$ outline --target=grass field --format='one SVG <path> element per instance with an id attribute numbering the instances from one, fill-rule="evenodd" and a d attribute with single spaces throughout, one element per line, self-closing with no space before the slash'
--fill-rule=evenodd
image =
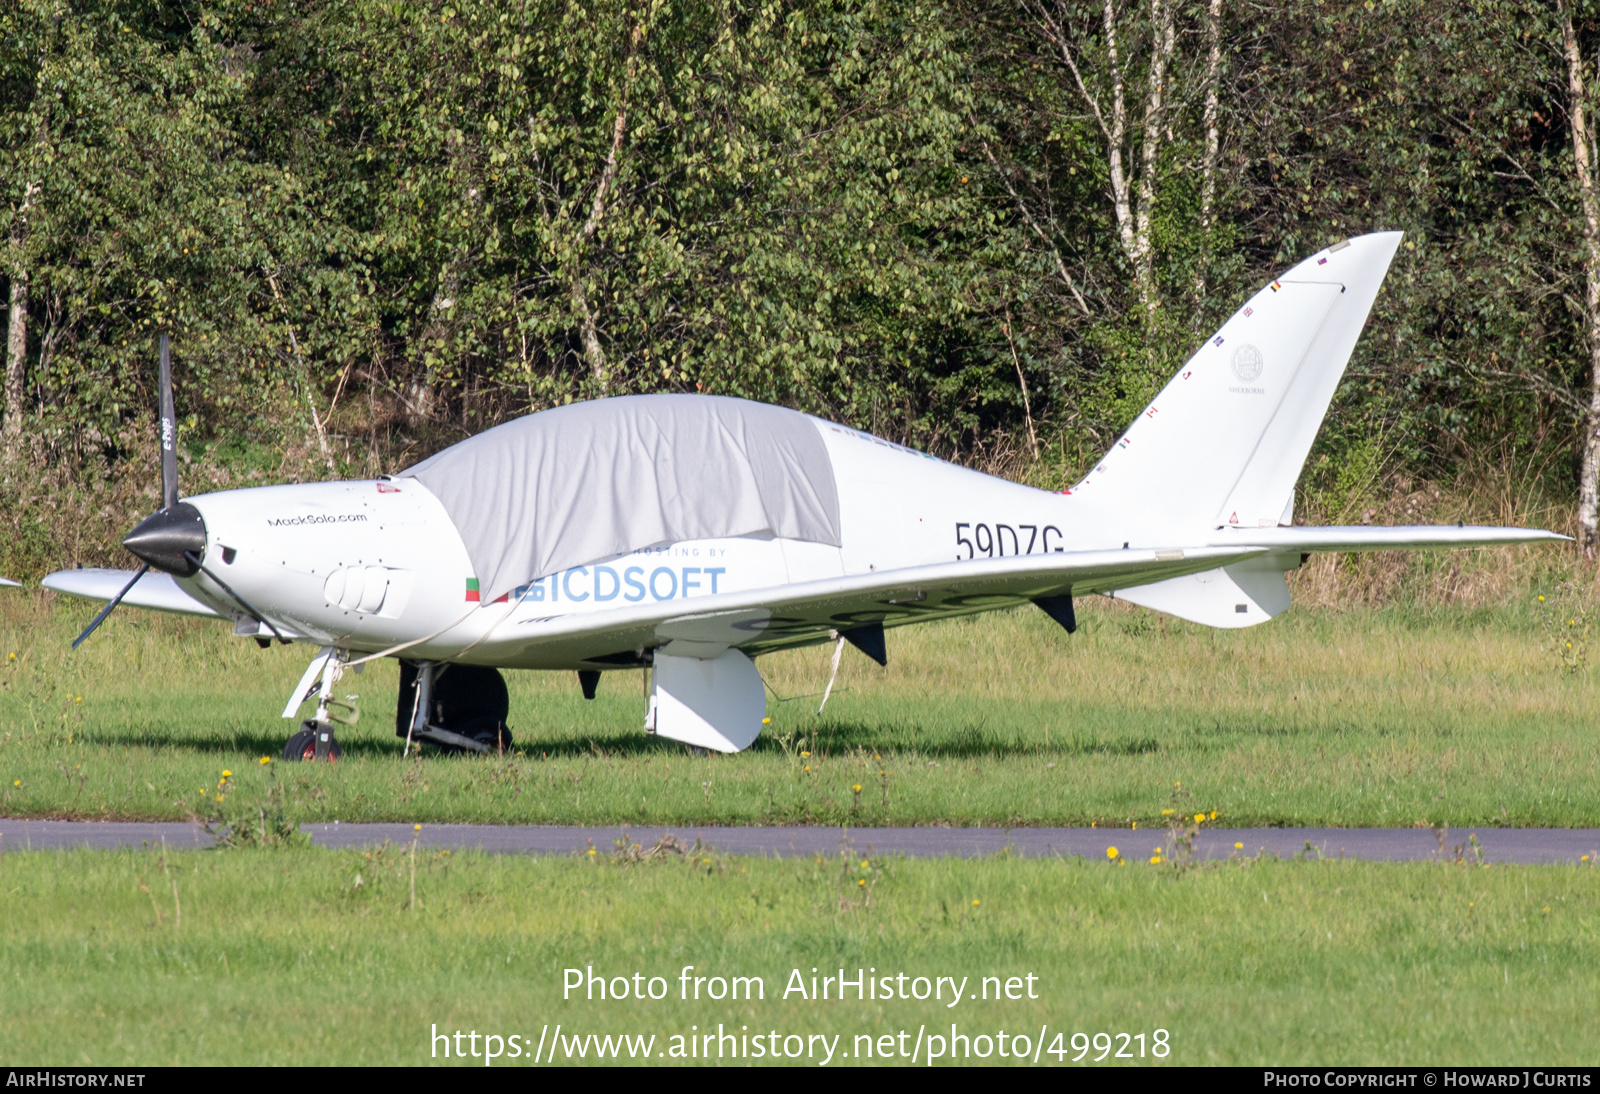
<path id="1" fill-rule="evenodd" d="M 838 1035 L 836 1063 L 858 1063 L 855 1036 L 907 1033 L 907 1054 L 918 1031 L 1045 1035 L 1040 1062 L 1051 1063 L 1055 1032 L 1072 1063 L 1071 1034 L 1167 1032 L 1171 1063 L 1595 1064 L 1592 1005 L 1600 990 L 1596 953 L 1600 872 L 1587 867 L 1491 867 L 1248 860 L 1190 869 L 1058 860 L 732 860 L 705 858 L 623 867 L 598 854 L 591 861 L 419 853 L 414 872 L 405 846 L 372 855 L 314 850 L 7 854 L 1 858 L 0 1057 L 17 1064 L 430 1063 L 430 1028 L 537 1038 L 560 1022 L 564 1035 L 654 1035 L 658 1053 L 691 1029 Z M 996 1000 L 933 1001 L 782 998 L 796 967 L 809 985 L 812 968 L 895 975 L 966 978 L 972 995 L 985 977 L 1033 977 L 1036 999 Z M 562 999 L 564 968 L 592 966 L 598 975 L 662 977 L 663 1001 Z M 761 976 L 764 1000 L 679 1000 L 682 966 L 708 977 Z"/>
<path id="2" fill-rule="evenodd" d="M 641 674 L 608 673 L 596 702 L 584 702 L 570 676 L 510 673 L 517 752 L 504 758 L 426 757 L 403 762 L 392 729 L 395 671 L 389 662 L 340 685 L 362 696 L 362 724 L 340 734 L 348 759 L 332 768 L 257 762 L 278 753 L 291 725 L 276 716 L 311 652 L 303 645 L 262 651 L 213 624 L 122 609 L 77 653 L 67 647 L 93 607 L 15 591 L 0 595 L 0 812 L 13 816 L 180 819 L 191 814 L 255 817 L 272 779 L 280 780 L 287 819 L 591 823 L 1152 824 L 1173 804 L 1218 811 L 1220 822 L 1238 825 L 1600 825 L 1600 702 L 1589 670 L 1565 671 L 1532 595 L 1500 608 L 1294 610 L 1261 628 L 1219 633 L 1093 599 L 1082 604 L 1080 632 L 1070 637 L 1033 609 L 892 632 L 887 670 L 847 649 L 839 683 L 823 717 L 815 716 L 830 651 L 817 648 L 761 659 L 774 696 L 770 729 L 747 754 L 698 758 L 640 733 Z M 226 802 L 213 800 L 222 770 L 235 772 Z"/>

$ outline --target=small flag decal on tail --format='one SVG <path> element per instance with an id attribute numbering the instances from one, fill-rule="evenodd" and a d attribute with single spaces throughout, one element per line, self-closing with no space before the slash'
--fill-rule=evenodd
<path id="1" fill-rule="evenodd" d="M 1243 316 L 1248 317 L 1253 314 L 1253 307 L 1246 307 L 1243 311 Z"/>
<path id="2" fill-rule="evenodd" d="M 1328 259 L 1327 257 L 1322 257 L 1318 259 L 1317 265 L 1323 265 L 1327 263 Z"/>
<path id="3" fill-rule="evenodd" d="M 1214 345 L 1219 346 L 1223 345 L 1225 339 L 1221 336 L 1217 336 L 1214 340 Z"/>
<path id="4" fill-rule="evenodd" d="M 1271 289 L 1274 293 L 1281 289 L 1281 285 L 1278 281 L 1274 280 L 1271 284 Z"/>
<path id="5" fill-rule="evenodd" d="M 465 598 L 465 602 L 472 602 L 476 603 L 480 601 L 480 591 L 479 580 L 475 577 L 466 578 Z"/>

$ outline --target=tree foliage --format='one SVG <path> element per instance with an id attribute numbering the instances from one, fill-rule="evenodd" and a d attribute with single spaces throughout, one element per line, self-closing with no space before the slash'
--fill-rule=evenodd
<path id="1" fill-rule="evenodd" d="M 1502 0 L 1291 0 L 1265 8 L 1229 0 L 621 0 L 16 0 L 0 12 L 0 284 L 27 306 L 4 409 L 11 455 L 0 500 L 30 513 L 43 480 L 93 487 L 145 469 L 157 331 L 172 330 L 189 453 L 218 467 L 212 481 L 388 470 L 499 420 L 572 399 L 638 391 L 709 391 L 783 402 L 966 460 L 1026 456 L 1035 481 L 1062 482 L 1104 449 L 1183 356 L 1259 282 L 1319 246 L 1362 231 L 1403 228 L 1408 237 L 1320 444 L 1307 485 L 1333 490 L 1356 467 L 1403 466 L 1443 475 L 1487 447 L 1539 464 L 1559 491 L 1574 487 L 1591 404 L 1583 241 L 1559 21 L 1546 5 Z M 1594 13 L 1579 5 L 1575 25 L 1587 56 L 1600 44 Z"/>

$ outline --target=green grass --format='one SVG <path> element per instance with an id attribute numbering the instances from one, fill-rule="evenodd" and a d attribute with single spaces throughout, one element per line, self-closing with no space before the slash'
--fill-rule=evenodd
<path id="1" fill-rule="evenodd" d="M 1591 868 L 1373 864 L 1350 861 L 1239 861 L 1192 869 L 1055 860 L 861 860 L 742 860 L 711 857 L 626 867 L 608 861 L 418 853 L 411 904 L 411 859 L 403 846 L 368 857 L 352 851 L 94 852 L 8 854 L 0 858 L 0 981 L 0 1056 L 15 1064 L 429 1063 L 431 1026 L 526 1037 L 561 1022 L 565 1034 L 655 1034 L 658 1052 L 690 1028 L 842 1034 L 838 1049 L 851 1052 L 855 1035 L 929 1031 L 1068 1033 L 1169 1031 L 1172 1064 L 1590 1064 L 1598 1058 L 1588 1028 L 1600 986 L 1596 954 L 1600 874 Z M 931 1002 L 782 999 L 793 968 L 809 980 L 811 967 L 971 978 L 1035 975 L 1036 1000 L 966 1000 L 953 1010 Z M 562 1000 L 563 969 L 591 966 L 608 976 L 662 976 L 672 991 L 663 1002 Z M 765 1001 L 679 1001 L 679 972 L 686 964 L 704 976 L 762 976 Z"/>
<path id="2" fill-rule="evenodd" d="M 587 823 L 1152 824 L 1175 799 L 1237 825 L 1600 825 L 1600 701 L 1589 671 L 1564 672 L 1531 602 L 1491 609 L 1293 611 L 1261 628 L 1215 632 L 1090 599 L 1072 637 L 1033 609 L 890 632 L 890 667 L 881 670 L 851 649 L 824 717 L 815 714 L 831 651 L 813 648 L 760 660 L 775 695 L 770 729 L 747 754 L 699 758 L 641 733 L 641 674 L 607 673 L 597 701 L 584 702 L 570 674 L 509 673 L 518 754 L 504 758 L 430 757 L 403 763 L 392 731 L 395 669 L 387 662 L 339 686 L 362 695 L 362 724 L 340 734 L 348 759 L 334 768 L 279 764 L 290 819 Z M 122 609 L 76 654 L 66 647 L 93 607 L 13 591 L 0 595 L 0 806 L 4 815 L 174 819 L 219 808 L 211 798 L 223 768 L 235 771 L 234 790 L 220 810 L 253 815 L 269 778 L 256 760 L 278 753 L 291 725 L 276 716 L 311 653 L 304 645 L 262 651 L 213 624 Z"/>

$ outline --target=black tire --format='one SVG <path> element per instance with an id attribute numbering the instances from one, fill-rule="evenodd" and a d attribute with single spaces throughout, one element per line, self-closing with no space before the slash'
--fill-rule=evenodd
<path id="1" fill-rule="evenodd" d="M 499 725 L 509 748 L 509 733 L 504 728 L 509 712 L 509 696 L 504 679 L 498 670 L 491 667 L 461 664 L 440 665 L 435 678 L 432 706 L 426 719 L 427 723 L 470 737 L 476 737 L 486 723 Z M 417 667 L 414 662 L 401 660 L 396 719 L 396 736 L 403 739 L 408 736 L 415 703 Z"/>
<path id="2" fill-rule="evenodd" d="M 285 744 L 282 754 L 282 760 L 290 762 L 314 761 L 319 725 L 313 721 L 303 721 L 299 731 L 292 735 Z M 335 737 L 329 741 L 329 761 L 336 761 L 342 758 L 342 750 Z"/>
<path id="3" fill-rule="evenodd" d="M 511 750 L 513 743 L 512 733 L 502 720 L 482 718 L 469 723 L 456 731 L 479 742 L 487 747 L 493 752 L 502 753 Z"/>

